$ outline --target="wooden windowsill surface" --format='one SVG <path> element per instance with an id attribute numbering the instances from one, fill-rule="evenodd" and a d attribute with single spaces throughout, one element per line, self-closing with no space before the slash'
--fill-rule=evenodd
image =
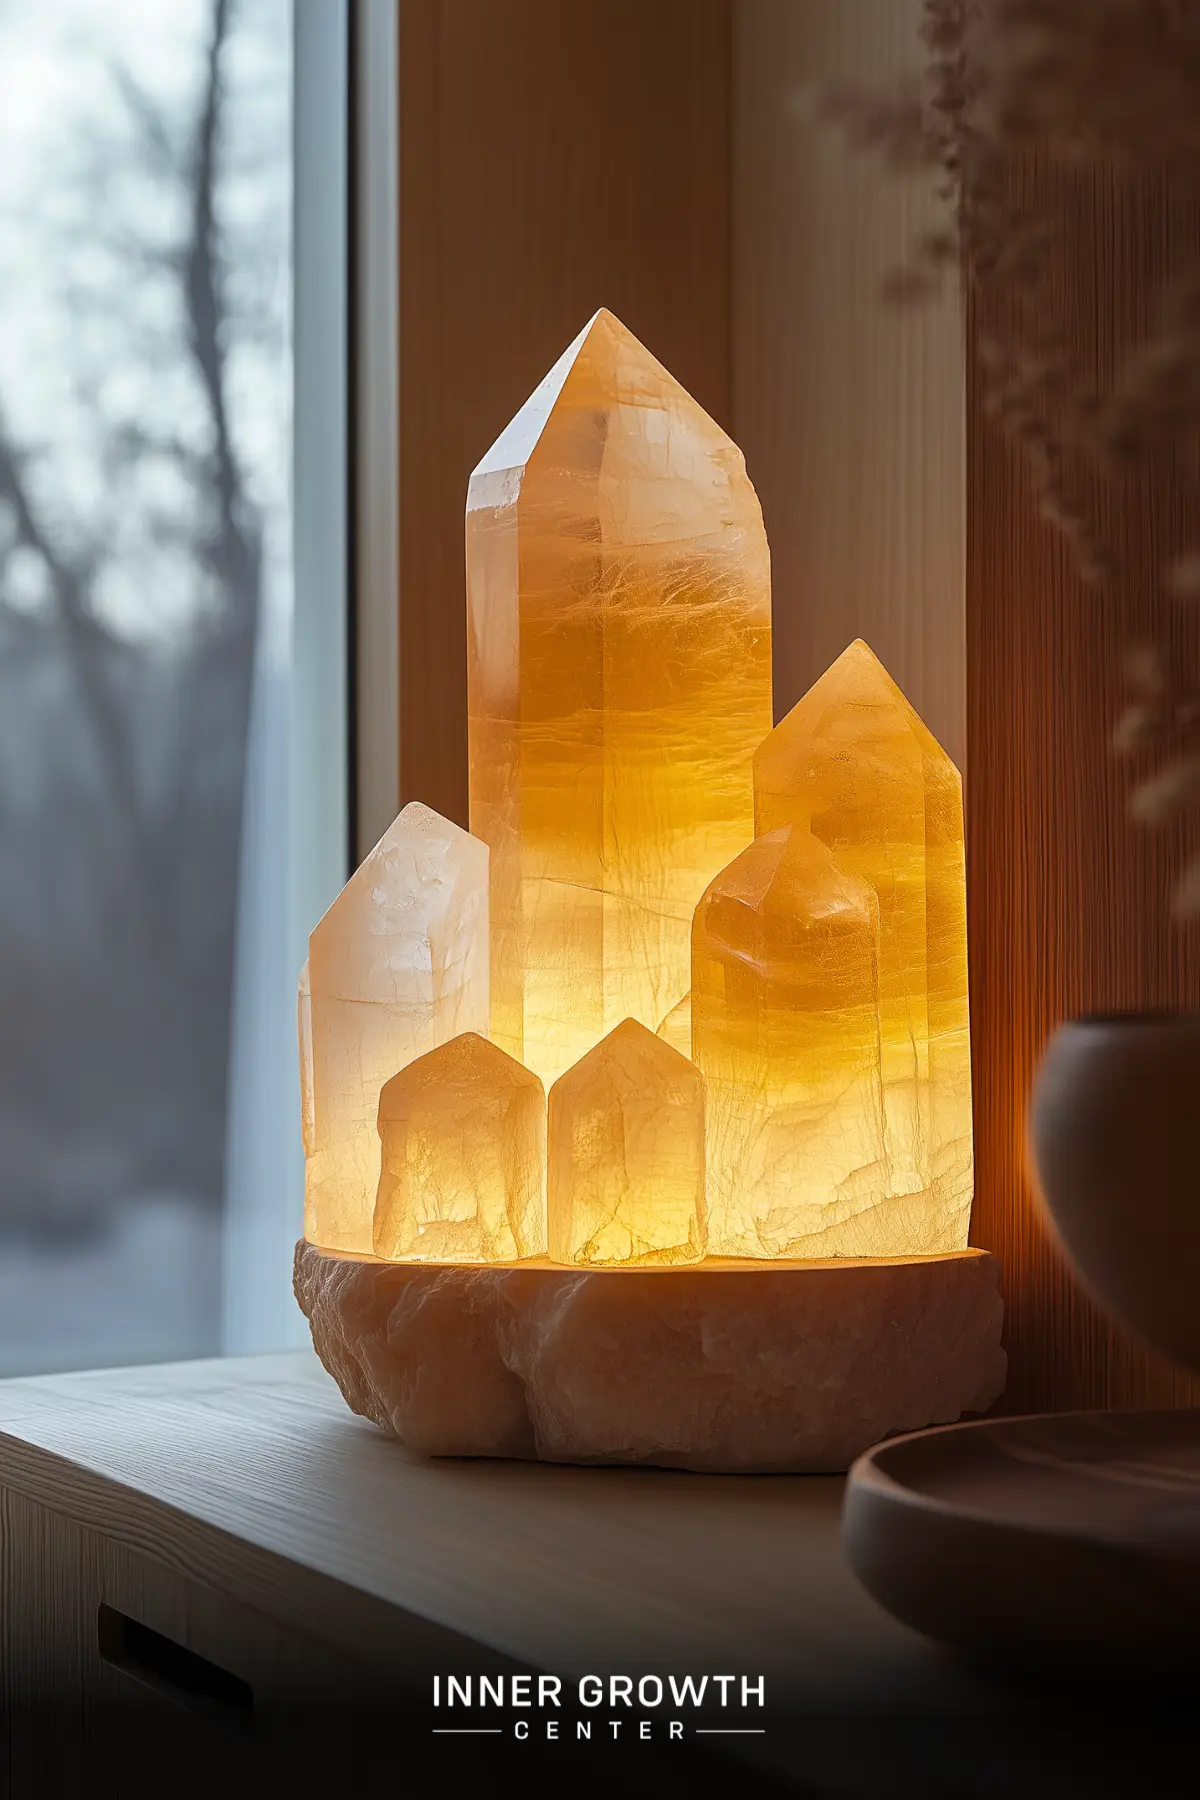
<path id="1" fill-rule="evenodd" d="M 1169 1753 L 1171 1714 L 1147 1738 L 1142 1698 L 1117 1700 L 969 1669 L 889 1619 L 855 1583 L 839 1545 L 840 1480 L 821 1477 L 728 1477 L 507 1463 L 422 1461 L 350 1412 L 311 1354 L 299 1353 L 0 1382 L 0 1488 L 336 1653 L 407 1675 L 415 1692 L 427 1693 L 434 1668 L 519 1667 L 562 1674 L 725 1672 L 767 1678 L 764 1734 L 723 1744 L 763 1765 L 846 1795 L 920 1792 L 934 1761 L 958 1795 L 1051 1794 L 1063 1754 L 1114 1775 L 1128 1753 L 1139 1797 L 1153 1793 L 1154 1756 Z"/>

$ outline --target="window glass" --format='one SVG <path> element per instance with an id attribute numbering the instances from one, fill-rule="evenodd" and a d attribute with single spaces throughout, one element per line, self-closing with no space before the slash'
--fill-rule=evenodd
<path id="1" fill-rule="evenodd" d="M 289 602 L 290 0 L 0 0 L 0 764 L 0 1374 L 213 1353 L 220 1349 L 222 1200 L 246 763 L 264 650 L 285 641 Z"/>

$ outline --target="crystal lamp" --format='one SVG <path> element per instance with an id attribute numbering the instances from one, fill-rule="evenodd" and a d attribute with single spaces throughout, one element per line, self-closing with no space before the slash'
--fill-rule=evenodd
<path id="1" fill-rule="evenodd" d="M 351 1404 L 419 1451 L 727 1469 L 836 1469 L 887 1432 L 947 1421 L 991 1404 L 1004 1382 L 997 1266 L 969 1246 L 972 1152 L 963 811 L 958 771 L 866 644 L 856 639 L 779 724 L 772 724 L 770 555 L 758 502 L 736 445 L 617 319 L 597 312 L 478 464 L 467 491 L 469 831 L 411 801 L 314 930 L 298 996 L 307 1205 L 294 1282 L 319 1352 Z"/>

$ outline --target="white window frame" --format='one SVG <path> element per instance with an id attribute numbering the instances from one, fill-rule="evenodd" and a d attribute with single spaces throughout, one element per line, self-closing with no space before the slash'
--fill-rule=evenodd
<path id="1" fill-rule="evenodd" d="M 259 682 L 248 773 L 239 916 L 228 1124 L 221 1346 L 227 1355 L 284 1349 L 307 1342 L 307 1329 L 291 1292 L 292 1249 L 303 1230 L 303 1177 L 294 996 L 310 930 L 339 891 L 349 872 L 351 847 L 350 562 L 350 216 L 351 20 L 348 0 L 293 0 L 293 608 L 286 704 L 277 704 L 279 681 Z M 285 795 L 287 855 L 277 867 L 265 845 L 282 839 L 277 812 L 266 831 L 267 808 L 278 808 Z"/>
<path id="2" fill-rule="evenodd" d="M 399 811 L 399 140 L 398 117 L 399 21 L 396 0 L 352 0 L 350 11 L 349 259 L 351 336 L 350 395 L 352 648 L 351 683 L 352 826 L 358 861 L 381 838 Z"/>

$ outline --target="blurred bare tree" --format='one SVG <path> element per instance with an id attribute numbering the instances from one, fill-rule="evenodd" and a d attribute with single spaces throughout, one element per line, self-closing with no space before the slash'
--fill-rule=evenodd
<path id="1" fill-rule="evenodd" d="M 229 62 L 242 8 L 232 0 L 202 0 L 204 36 L 192 45 L 193 87 L 148 82 L 110 40 L 88 56 L 96 100 L 82 109 L 53 199 L 26 194 L 22 217 L 39 216 L 37 243 L 70 324 L 61 366 L 42 377 L 62 399 L 43 422 L 19 421 L 8 390 L 22 372 L 0 368 L 0 1189 L 0 1229 L 75 1234 L 100 1225 L 113 1201 L 162 1192 L 215 1207 L 220 1201 L 243 778 L 255 642 L 264 584 L 264 507 L 236 426 L 239 390 L 253 381 L 252 355 L 279 351 L 278 259 L 257 205 L 255 134 L 229 133 Z M 0 264 L 8 284 L 24 271 Z"/>

